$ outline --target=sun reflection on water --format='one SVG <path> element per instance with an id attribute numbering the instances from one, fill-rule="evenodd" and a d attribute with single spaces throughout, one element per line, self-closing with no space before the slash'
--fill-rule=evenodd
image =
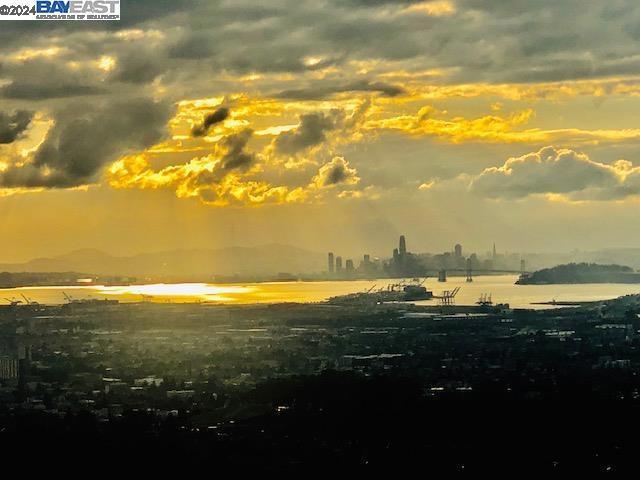
<path id="1" fill-rule="evenodd" d="M 109 286 L 101 287 L 100 294 L 118 296 L 139 296 L 145 298 L 152 299 L 160 296 L 162 300 L 181 301 L 213 301 L 220 302 L 235 301 L 240 297 L 245 297 L 256 291 L 256 287 L 235 285 L 214 285 L 203 283 L 194 283 L 164 284 L 159 284 L 138 285 L 122 286 Z"/>

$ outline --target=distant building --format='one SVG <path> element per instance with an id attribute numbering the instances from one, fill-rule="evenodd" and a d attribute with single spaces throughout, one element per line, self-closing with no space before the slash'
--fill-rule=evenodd
<path id="1" fill-rule="evenodd" d="M 462 245 L 458 244 L 456 244 L 454 248 L 455 257 L 457 258 L 461 258 L 462 256 Z"/>
<path id="2" fill-rule="evenodd" d="M 359 272 L 366 274 L 371 274 L 378 270 L 379 264 L 378 266 L 379 261 L 377 260 L 372 261 L 370 254 L 364 254 L 363 259 L 359 267 Z"/>
<path id="3" fill-rule="evenodd" d="M 176 399 L 181 400 L 190 399 L 194 397 L 195 395 L 195 391 L 193 390 L 168 390 L 166 393 L 167 398 L 170 399 Z"/>
<path id="4" fill-rule="evenodd" d="M 335 270 L 336 272 L 340 272 L 342 269 L 342 258 L 341 256 L 337 256 L 335 259 Z"/>
<path id="5" fill-rule="evenodd" d="M 333 252 L 329 252 L 328 255 L 328 271 L 330 274 L 334 273 L 335 269 L 334 258 L 334 256 Z"/>
<path id="6" fill-rule="evenodd" d="M 346 262 L 346 271 L 349 272 L 353 272 L 354 270 L 354 265 L 353 260 L 349 259 L 347 259 Z"/>
<path id="7" fill-rule="evenodd" d="M 416 276 L 420 270 L 420 261 L 418 256 L 411 253 L 407 250 L 406 236 L 402 235 L 399 238 L 398 248 L 393 249 L 393 258 L 385 268 L 388 274 L 402 277 L 409 276 Z"/>
<path id="8" fill-rule="evenodd" d="M 19 375 L 19 364 L 18 360 L 10 359 L 0 359 L 0 380 L 7 380 L 18 379 Z"/>
<path id="9" fill-rule="evenodd" d="M 404 235 L 401 235 L 399 241 L 399 254 L 401 258 L 405 256 L 406 256 L 407 251 L 406 244 L 406 240 Z"/>

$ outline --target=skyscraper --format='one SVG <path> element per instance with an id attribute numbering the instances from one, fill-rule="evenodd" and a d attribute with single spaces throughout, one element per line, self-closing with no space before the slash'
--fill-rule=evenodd
<path id="1" fill-rule="evenodd" d="M 335 259 L 335 270 L 336 272 L 340 272 L 342 269 L 342 258 L 341 256 L 337 256 Z"/>
<path id="2" fill-rule="evenodd" d="M 334 265 L 334 256 L 333 252 L 329 252 L 328 255 L 328 271 L 330 274 L 334 273 L 335 266 Z"/>
<path id="3" fill-rule="evenodd" d="M 346 268 L 347 272 L 353 272 L 354 270 L 354 264 L 352 259 L 347 259 L 346 262 Z"/>
<path id="4" fill-rule="evenodd" d="M 462 257 L 462 245 L 458 244 L 456 244 L 454 248 L 455 256 L 455 257 L 459 258 Z"/>
<path id="5" fill-rule="evenodd" d="M 406 240 L 404 235 L 401 235 L 399 241 L 399 254 L 402 258 L 403 257 L 406 255 L 407 251 L 406 244 Z"/>

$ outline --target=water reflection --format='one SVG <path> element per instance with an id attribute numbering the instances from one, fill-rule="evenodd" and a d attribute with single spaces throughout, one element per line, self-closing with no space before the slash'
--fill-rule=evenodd
<path id="1" fill-rule="evenodd" d="M 155 302 L 208 302 L 238 304 L 276 302 L 318 302 L 330 297 L 369 289 L 376 284 L 383 287 L 396 280 L 382 279 L 377 281 L 363 280 L 351 281 L 295 282 L 281 282 L 219 285 L 202 283 L 158 284 L 121 286 L 32 287 L 0 291 L 0 298 L 20 298 L 22 293 L 35 302 L 50 304 L 65 303 L 63 291 L 76 299 L 99 298 L 111 298 L 126 302 L 150 301 Z M 545 308 L 531 303 L 555 300 L 560 301 L 583 301 L 607 299 L 640 292 L 640 286 L 631 284 L 537 285 L 515 285 L 516 276 L 511 275 L 475 277 L 473 283 L 466 283 L 464 277 L 450 277 L 447 283 L 439 283 L 431 278 L 427 282 L 428 288 L 437 294 L 460 285 L 461 289 L 456 299 L 457 304 L 465 305 L 474 304 L 483 293 L 492 294 L 494 302 L 507 303 L 516 308 Z M 436 300 L 418 303 L 435 304 Z"/>
<path id="2" fill-rule="evenodd" d="M 235 302 L 244 297 L 248 296 L 256 290 L 256 286 L 225 285 L 214 285 L 203 283 L 182 283 L 178 284 L 158 284 L 123 286 L 118 286 L 98 287 L 99 294 L 118 297 L 123 297 L 124 300 L 130 300 L 133 295 L 150 301 L 157 300 L 189 302 L 196 301 L 223 302 Z"/>

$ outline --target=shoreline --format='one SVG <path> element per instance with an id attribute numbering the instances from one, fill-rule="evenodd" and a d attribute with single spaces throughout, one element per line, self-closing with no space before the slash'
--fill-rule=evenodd
<path id="1" fill-rule="evenodd" d="M 415 277 L 410 276 L 402 277 L 360 277 L 356 276 L 350 277 L 303 277 L 296 278 L 244 277 L 233 278 L 229 277 L 224 277 L 220 279 L 210 278 L 203 279 L 197 278 L 175 278 L 171 277 L 165 278 L 146 278 L 140 281 L 126 282 L 100 282 L 94 283 L 72 282 L 66 283 L 62 282 L 48 283 L 50 282 L 22 284 L 17 283 L 12 285 L 0 285 L 0 290 L 24 288 L 48 288 L 99 287 L 103 286 L 114 287 L 124 287 L 157 284 L 196 284 L 219 285 L 251 284 L 292 283 L 352 282 L 357 281 L 367 282 L 404 280 Z M 510 276 L 517 277 L 516 273 L 479 273 L 473 277 L 489 277 Z M 421 275 L 414 278 L 432 279 L 438 283 L 447 283 L 445 282 L 437 282 L 437 275 Z M 467 274 L 459 273 L 446 274 L 450 278 L 464 278 Z M 27 272 L 34 275 L 42 272 Z M 88 274 L 85 278 L 91 278 Z M 18 273 L 28 273 L 26 272 L 14 272 Z"/>

